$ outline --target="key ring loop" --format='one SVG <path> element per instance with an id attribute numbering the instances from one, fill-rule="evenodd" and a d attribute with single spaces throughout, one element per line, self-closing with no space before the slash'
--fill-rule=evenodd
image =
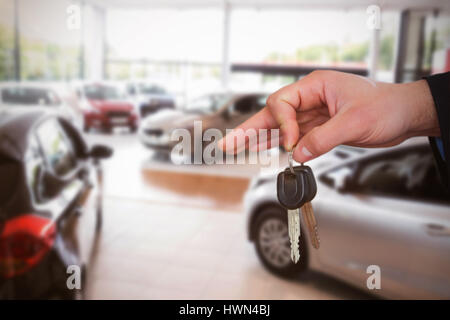
<path id="1" fill-rule="evenodd" d="M 288 154 L 289 168 L 291 173 L 294 174 L 295 174 L 293 167 L 293 152 L 294 152 L 292 149 L 291 152 L 290 150 Z M 302 161 L 301 165 L 303 166 L 304 164 Z"/>
<path id="2" fill-rule="evenodd" d="M 289 166 L 290 172 L 293 174 L 295 174 L 293 167 L 293 150 L 292 150 L 290 151 L 289 152 L 288 156 Z"/>

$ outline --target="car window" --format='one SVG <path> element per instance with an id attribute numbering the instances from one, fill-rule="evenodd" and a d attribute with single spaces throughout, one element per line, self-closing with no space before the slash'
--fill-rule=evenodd
<path id="1" fill-rule="evenodd" d="M 341 166 L 322 174 L 319 178 L 322 182 L 341 191 L 356 192 L 366 194 L 399 198 L 406 198 L 436 202 L 441 202 L 450 203 L 449 195 L 446 192 L 440 180 L 439 174 L 436 168 L 431 150 L 428 146 L 421 146 L 399 151 L 394 151 L 375 157 Z"/>
<path id="2" fill-rule="evenodd" d="M 127 87 L 127 93 L 130 95 L 134 95 L 136 94 L 136 90 L 134 86 L 134 85 L 129 84 Z"/>
<path id="3" fill-rule="evenodd" d="M 266 104 L 266 103 L 268 96 L 264 95 L 260 96 L 259 96 L 256 98 L 255 109 L 258 111 L 267 105 Z"/>
<path id="4" fill-rule="evenodd" d="M 254 110 L 255 102 L 255 97 L 249 96 L 251 97 L 244 97 L 240 99 L 235 102 L 233 107 L 232 108 L 234 112 L 237 112 L 243 114 L 252 112 Z"/>
<path id="5" fill-rule="evenodd" d="M 264 107 L 266 103 L 267 97 L 265 96 L 255 95 L 257 96 L 250 96 L 244 97 L 236 101 L 232 107 L 232 110 L 239 113 L 244 114 L 253 112 L 258 111 Z"/>
<path id="6" fill-rule="evenodd" d="M 405 150 L 388 153 L 376 158 L 361 162 L 358 167 L 358 172 L 355 176 L 353 183 L 355 188 L 361 193 L 383 195 L 393 197 L 445 202 L 449 202 L 448 196 L 440 181 L 438 172 L 434 164 L 433 154 L 428 146 L 422 146 Z"/>
<path id="7" fill-rule="evenodd" d="M 11 88 L 3 88 L 1 91 L 2 102 L 9 104 L 31 105 L 50 106 L 57 106 L 61 104 L 61 101 L 55 92 L 51 90 L 45 89 L 36 88 L 18 87 L 13 87 Z"/>
<path id="8" fill-rule="evenodd" d="M 193 100 L 188 103 L 185 110 L 189 112 L 211 113 L 217 111 L 221 107 L 229 100 L 230 96 L 226 94 L 215 94 L 213 95 L 209 95 L 200 97 Z"/>
<path id="9" fill-rule="evenodd" d="M 55 118 L 46 121 L 37 128 L 36 133 L 44 155 L 47 164 L 54 173 L 59 176 L 64 176 L 73 170 L 76 166 L 76 160 L 72 146 L 69 139 Z"/>
<path id="10" fill-rule="evenodd" d="M 110 100 L 117 99 L 121 98 L 120 90 L 117 88 L 113 86 L 101 85 L 86 85 L 83 87 L 85 95 L 87 99 L 96 100 Z"/>
<path id="11" fill-rule="evenodd" d="M 138 85 L 139 89 L 139 92 L 145 94 L 165 94 L 166 92 L 163 88 L 156 85 L 146 84 L 140 84 Z"/>

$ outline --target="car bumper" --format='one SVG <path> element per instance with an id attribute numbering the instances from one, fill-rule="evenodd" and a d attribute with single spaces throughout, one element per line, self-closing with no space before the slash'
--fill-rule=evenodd
<path id="1" fill-rule="evenodd" d="M 142 128 L 139 132 L 139 137 L 141 142 L 147 147 L 151 149 L 162 151 L 170 151 L 175 146 L 177 142 L 175 141 L 171 141 L 170 139 L 170 135 L 165 133 L 159 135 L 153 134 L 147 134 Z"/>
<path id="2" fill-rule="evenodd" d="M 84 113 L 84 123 L 86 127 L 117 127 L 122 126 L 133 127 L 137 127 L 137 116 L 132 113 L 125 113 L 119 116 L 111 116 L 106 113 Z"/>
<path id="3" fill-rule="evenodd" d="M 66 284 L 66 280 L 64 276 L 66 271 L 64 266 L 54 250 L 51 250 L 38 264 L 28 271 L 15 277 L 7 279 L 0 283 L 0 300 L 23 299 L 34 299 L 45 298 L 49 295 L 56 293 L 57 288 L 63 288 Z"/>

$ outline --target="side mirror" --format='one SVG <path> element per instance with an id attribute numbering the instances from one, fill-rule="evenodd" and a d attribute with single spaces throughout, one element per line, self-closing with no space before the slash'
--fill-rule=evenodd
<path id="1" fill-rule="evenodd" d="M 89 154 L 89 156 L 95 159 L 104 159 L 109 158 L 113 155 L 113 151 L 110 147 L 103 145 L 94 145 L 90 151 Z"/>

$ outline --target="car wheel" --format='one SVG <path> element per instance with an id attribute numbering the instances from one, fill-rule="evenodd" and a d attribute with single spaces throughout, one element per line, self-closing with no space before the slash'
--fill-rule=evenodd
<path id="1" fill-rule="evenodd" d="M 300 273 L 306 269 L 307 265 L 307 255 L 304 238 L 300 237 L 300 259 L 298 263 L 294 264 L 291 259 L 290 252 L 290 243 L 288 231 L 287 216 L 284 209 L 274 206 L 263 209 L 256 220 L 254 227 L 254 233 L 255 237 L 254 241 L 257 254 L 264 266 L 270 271 L 280 276 L 290 278 Z"/>

